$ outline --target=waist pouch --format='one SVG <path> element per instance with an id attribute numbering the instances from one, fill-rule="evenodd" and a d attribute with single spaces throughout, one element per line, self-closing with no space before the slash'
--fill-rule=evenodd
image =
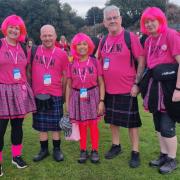
<path id="1" fill-rule="evenodd" d="M 179 66 L 176 62 L 176 64 L 169 63 L 167 64 L 162 64 L 158 65 L 152 69 L 152 76 L 154 80 L 161 81 L 172 80 L 177 79 L 177 75 L 178 67 Z"/>
<path id="2" fill-rule="evenodd" d="M 52 95 L 47 94 L 39 94 L 35 96 L 35 100 L 37 108 L 37 111 L 44 112 L 50 110 L 54 109 L 53 108 L 53 100 L 51 96 Z"/>

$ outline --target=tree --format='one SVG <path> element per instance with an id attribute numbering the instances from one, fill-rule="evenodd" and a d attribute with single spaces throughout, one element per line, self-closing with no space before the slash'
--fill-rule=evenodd
<path id="1" fill-rule="evenodd" d="M 102 22 L 103 20 L 103 10 L 97 7 L 91 7 L 93 8 L 89 9 L 86 15 L 86 19 L 85 17 L 86 23 L 88 25 L 95 25 L 97 22 L 97 24 Z"/>
<path id="2" fill-rule="evenodd" d="M 119 7 L 121 14 L 123 18 L 122 24 L 124 27 L 128 27 L 133 25 L 135 22 L 139 21 L 142 11 L 147 7 L 152 6 L 150 7 L 155 6 L 161 8 L 164 12 L 166 9 L 166 3 L 168 3 L 168 1 L 166 0 L 110 0 L 105 4 L 108 5 L 117 5 L 115 6 Z"/>

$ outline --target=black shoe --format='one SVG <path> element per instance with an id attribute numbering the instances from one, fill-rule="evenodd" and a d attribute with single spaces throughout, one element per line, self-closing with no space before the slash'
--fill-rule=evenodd
<path id="1" fill-rule="evenodd" d="M 49 153 L 48 149 L 43 149 L 45 150 L 41 149 L 39 153 L 33 158 L 33 161 L 36 162 L 40 161 L 47 157 L 49 154 Z"/>
<path id="2" fill-rule="evenodd" d="M 64 157 L 62 152 L 60 148 L 54 148 L 53 151 L 53 157 L 55 161 L 59 162 L 64 160 Z"/>
<path id="3" fill-rule="evenodd" d="M 3 171 L 1 163 L 0 166 L 0 177 L 3 176 Z"/>
<path id="4" fill-rule="evenodd" d="M 90 159 L 92 163 L 98 163 L 100 159 L 97 151 L 96 150 L 92 150 L 91 152 Z"/>
<path id="5" fill-rule="evenodd" d="M 163 165 L 166 161 L 167 157 L 167 154 L 160 153 L 160 157 L 159 155 L 158 159 L 153 160 L 149 162 L 149 166 L 154 167 L 159 167 Z"/>
<path id="6" fill-rule="evenodd" d="M 160 168 L 159 171 L 161 174 L 165 174 L 170 173 L 176 169 L 177 167 L 177 163 L 175 159 L 168 157 L 167 156 L 166 161 Z"/>
<path id="7" fill-rule="evenodd" d="M 26 162 L 23 160 L 21 156 L 15 156 L 17 157 L 13 157 L 12 161 L 12 165 L 13 164 L 17 166 L 17 168 L 23 169 L 21 168 L 26 168 L 27 166 Z"/>
<path id="8" fill-rule="evenodd" d="M 85 163 L 89 156 L 88 157 L 88 152 L 84 150 L 81 150 L 80 152 L 80 156 L 78 160 L 79 163 Z"/>
<path id="9" fill-rule="evenodd" d="M 105 154 L 105 158 L 107 159 L 111 159 L 115 157 L 122 152 L 121 147 L 121 145 L 117 145 L 113 144 L 111 147 L 111 149 Z"/>
<path id="10" fill-rule="evenodd" d="M 139 152 L 132 151 L 131 154 L 131 158 L 129 162 L 129 166 L 132 168 L 135 168 L 139 166 L 140 164 L 140 159 Z"/>

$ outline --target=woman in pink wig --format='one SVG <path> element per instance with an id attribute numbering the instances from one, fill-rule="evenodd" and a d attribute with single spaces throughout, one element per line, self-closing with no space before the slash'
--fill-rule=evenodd
<path id="1" fill-rule="evenodd" d="M 155 72 L 157 72 L 157 68 L 165 68 L 165 63 L 169 66 L 179 64 L 180 62 L 180 36 L 175 30 L 168 28 L 167 21 L 165 15 L 159 8 L 155 7 L 148 7 L 143 13 L 141 17 L 141 31 L 149 36 L 145 42 L 145 50 L 147 63 L 147 67 L 153 72 L 152 76 L 149 81 L 147 91 L 145 95 L 144 101 L 144 105 L 145 109 L 153 113 L 154 126 L 158 136 L 160 147 L 160 154 L 158 158 L 154 160 L 150 161 L 149 165 L 153 167 L 159 167 L 159 172 L 163 174 L 170 173 L 177 168 L 176 156 L 177 146 L 177 139 L 175 129 L 175 125 L 176 121 L 173 115 L 175 112 L 174 108 L 172 115 L 170 109 L 167 102 L 167 89 L 164 88 L 167 77 L 163 82 L 161 79 Z M 180 68 L 177 68 L 177 81 L 175 78 L 174 83 L 176 88 L 172 90 L 172 94 L 170 98 L 169 104 L 180 100 Z M 173 80 L 170 80 L 168 86 L 169 88 Z M 157 85 L 157 91 L 155 91 L 155 85 Z M 155 103 L 154 103 L 157 99 L 157 107 Z M 159 69 L 158 72 L 161 70 Z"/>
<path id="2" fill-rule="evenodd" d="M 92 163 L 96 163 L 99 162 L 98 147 L 99 138 L 98 121 L 104 112 L 104 82 L 102 76 L 102 71 L 101 66 L 99 61 L 94 58 L 90 57 L 94 49 L 94 45 L 90 37 L 83 33 L 78 33 L 73 37 L 71 45 L 71 52 L 75 60 L 69 65 L 67 86 L 66 97 L 66 108 L 69 113 L 70 118 L 73 123 L 78 123 L 79 127 L 80 135 L 80 156 L 78 162 L 81 163 L 85 163 L 89 156 L 87 149 L 87 128 L 90 128 L 90 134 L 92 147 L 90 157 Z"/>
<path id="3" fill-rule="evenodd" d="M 25 53 L 22 48 L 20 42 L 24 42 L 26 34 L 26 29 L 25 25 L 23 21 L 20 17 L 15 15 L 11 15 L 6 18 L 2 23 L 1 28 L 4 38 L 0 39 L 0 102 L 1 106 L 0 113 L 0 162 L 1 166 L 0 168 L 1 172 L 0 175 L 3 175 L 2 168 L 2 153 L 4 142 L 4 137 L 9 119 L 11 124 L 11 134 L 12 148 L 11 146 L 12 154 L 12 163 L 16 165 L 19 168 L 24 168 L 27 166 L 21 156 L 22 154 L 22 146 L 23 132 L 22 127 L 24 118 L 27 113 L 31 112 L 36 110 L 35 105 L 33 93 L 27 81 L 26 74 L 27 59 Z"/>

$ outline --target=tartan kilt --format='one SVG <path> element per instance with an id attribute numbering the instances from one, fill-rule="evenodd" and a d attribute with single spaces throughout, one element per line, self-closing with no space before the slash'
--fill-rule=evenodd
<path id="1" fill-rule="evenodd" d="M 61 130 L 59 126 L 59 122 L 61 118 L 63 115 L 63 98 L 58 96 L 51 96 L 53 101 L 52 110 L 49 110 L 45 112 L 39 112 L 33 113 L 33 128 L 38 131 L 42 132 L 53 131 L 59 131 Z"/>
<path id="2" fill-rule="evenodd" d="M 142 125 L 139 113 L 138 106 L 137 97 L 132 97 L 128 94 L 110 94 L 106 93 L 105 98 L 105 104 L 106 110 L 104 119 L 105 121 L 105 123 L 111 124 L 128 128 L 136 128 L 141 126 Z"/>

